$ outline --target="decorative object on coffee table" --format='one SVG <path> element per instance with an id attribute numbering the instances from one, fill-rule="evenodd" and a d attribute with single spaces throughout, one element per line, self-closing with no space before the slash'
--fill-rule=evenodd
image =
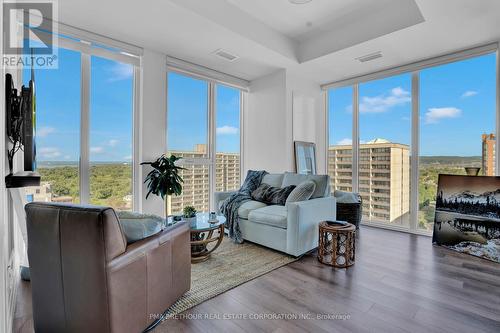
<path id="1" fill-rule="evenodd" d="M 207 260 L 210 256 L 210 254 L 218 248 L 222 241 L 224 236 L 224 224 L 226 220 L 224 216 L 217 216 L 217 222 L 210 221 L 209 213 L 198 213 L 195 218 L 195 222 L 190 225 L 191 229 L 191 263 L 198 263 Z"/>
<path id="2" fill-rule="evenodd" d="M 196 209 L 192 206 L 185 206 L 183 209 L 183 220 L 187 222 L 192 226 L 196 224 L 196 213 L 197 213 Z"/>
<path id="3" fill-rule="evenodd" d="M 330 224 L 324 221 L 319 224 L 319 236 L 318 259 L 321 263 L 329 265 L 338 268 L 346 268 L 352 266 L 355 261 L 355 235 L 356 229 L 354 225 L 350 223 L 334 223 Z"/>

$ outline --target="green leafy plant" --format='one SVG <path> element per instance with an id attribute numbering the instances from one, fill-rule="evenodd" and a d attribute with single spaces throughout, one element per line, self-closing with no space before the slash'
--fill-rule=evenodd
<path id="1" fill-rule="evenodd" d="M 182 192 L 182 186 L 183 180 L 178 171 L 186 169 L 175 165 L 175 162 L 182 158 L 172 155 L 168 157 L 164 154 L 155 161 L 153 162 L 144 162 L 140 165 L 149 165 L 154 169 L 148 173 L 144 182 L 147 183 L 148 191 L 146 195 L 146 199 L 152 194 L 159 196 L 163 199 L 166 199 L 170 195 L 180 195 Z M 166 201 L 166 207 L 168 207 L 167 199 Z"/>
<path id="2" fill-rule="evenodd" d="M 196 209 L 192 206 L 185 206 L 183 210 L 183 214 L 184 218 L 191 218 L 196 216 Z"/>

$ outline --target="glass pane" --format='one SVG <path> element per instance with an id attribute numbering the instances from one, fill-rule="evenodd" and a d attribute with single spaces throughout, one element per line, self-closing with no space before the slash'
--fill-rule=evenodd
<path id="1" fill-rule="evenodd" d="M 133 134 L 133 66 L 92 55 L 91 62 L 90 126 L 90 203 L 97 205 L 110 206 L 119 210 L 132 210 L 132 156 Z"/>
<path id="2" fill-rule="evenodd" d="M 168 76 L 168 89 L 167 102 L 168 106 L 167 125 L 167 153 L 186 159 L 194 160 L 208 158 L 208 82 L 170 72 Z M 184 181 L 183 186 L 183 193 L 179 196 L 172 196 L 171 205 L 171 212 L 178 215 L 184 207 L 189 205 L 193 206 L 199 211 L 209 211 L 209 162 L 204 165 L 196 164 L 182 165 L 188 170 L 183 170 L 180 174 Z"/>
<path id="3" fill-rule="evenodd" d="M 353 91 L 352 87 L 343 87 L 345 88 L 332 89 L 328 91 L 329 133 L 328 164 L 328 172 L 330 179 L 332 192 L 335 190 L 348 191 L 352 191 L 352 107 Z"/>
<path id="4" fill-rule="evenodd" d="M 359 177 L 359 189 L 363 199 L 363 221 L 368 222 L 379 222 L 402 226 L 409 227 L 410 197 L 410 154 L 411 132 L 411 74 L 406 74 L 361 84 L 359 88 L 359 112 L 360 148 Z"/>
<path id="5" fill-rule="evenodd" d="M 208 158 L 207 146 L 208 142 L 208 83 L 204 81 L 195 79 L 175 73 L 170 72 L 168 75 L 168 96 L 167 100 L 168 108 L 167 123 L 168 127 L 167 132 L 167 136 L 168 152 L 177 155 L 185 153 L 195 153 L 196 158 Z"/>
<path id="6" fill-rule="evenodd" d="M 34 71 L 36 98 L 36 143 L 38 167 L 37 171 L 41 174 L 41 186 L 26 188 L 27 201 L 62 202 L 79 203 L 79 172 L 80 138 L 80 74 L 81 68 L 80 53 L 60 48 L 58 52 L 59 62 L 59 69 L 38 69 Z M 26 67 L 23 71 L 23 84 L 28 85 L 32 71 Z"/>
<path id="7" fill-rule="evenodd" d="M 420 78 L 420 149 L 419 192 L 419 209 L 418 228 L 431 232 L 433 227 L 438 174 L 465 174 L 465 167 L 476 167 L 481 168 L 479 175 L 494 175 L 494 154 L 495 120 L 496 58 L 495 53 L 479 57 L 432 68 L 421 71 Z"/>
<path id="8" fill-rule="evenodd" d="M 220 85 L 217 85 L 216 112 L 216 191 L 227 191 L 239 189 L 240 185 L 240 90 Z"/>
<path id="9" fill-rule="evenodd" d="M 209 165 L 182 165 L 187 170 L 182 170 L 180 174 L 184 181 L 183 186 L 183 193 L 179 196 L 172 196 L 171 205 L 171 211 L 173 215 L 181 214 L 184 207 L 189 206 L 193 206 L 197 211 L 204 212 L 209 212 Z"/>

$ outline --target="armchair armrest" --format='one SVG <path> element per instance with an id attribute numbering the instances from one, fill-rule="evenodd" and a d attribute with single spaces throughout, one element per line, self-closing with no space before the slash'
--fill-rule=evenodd
<path id="1" fill-rule="evenodd" d="M 288 216 L 287 225 L 287 252 L 298 256 L 318 246 L 318 225 L 321 221 L 328 220 L 335 220 L 336 216 L 336 199 L 333 197 L 325 197 L 310 200 L 290 203 L 287 204 L 287 212 Z"/>
<path id="2" fill-rule="evenodd" d="M 214 195 L 214 199 L 215 207 L 218 213 L 220 213 L 220 203 L 234 193 L 238 192 L 236 191 L 225 191 L 223 192 L 215 192 Z"/>
<path id="3" fill-rule="evenodd" d="M 140 332 L 156 319 L 150 315 L 162 313 L 184 293 L 190 289 L 191 275 L 190 236 L 189 224 L 185 222 L 179 222 L 157 234 L 129 245 L 124 253 L 118 256 L 107 263 L 107 283 L 110 316 L 114 325 L 111 332 L 121 332 L 125 331 Z"/>

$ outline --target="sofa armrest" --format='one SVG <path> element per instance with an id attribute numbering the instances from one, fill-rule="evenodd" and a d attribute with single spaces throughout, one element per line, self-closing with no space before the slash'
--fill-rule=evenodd
<path id="1" fill-rule="evenodd" d="M 220 213 L 220 208 L 219 210 L 220 204 L 220 203 L 234 193 L 238 192 L 236 191 L 226 191 L 222 192 L 215 192 L 214 195 L 214 200 L 215 206 L 217 213 Z"/>
<path id="2" fill-rule="evenodd" d="M 287 204 L 287 212 L 288 216 L 287 225 L 287 252 L 298 256 L 316 247 L 318 242 L 318 226 L 321 221 L 328 220 L 335 220 L 336 216 L 336 198 L 330 197 L 319 198 L 310 200 L 290 203 Z"/>

